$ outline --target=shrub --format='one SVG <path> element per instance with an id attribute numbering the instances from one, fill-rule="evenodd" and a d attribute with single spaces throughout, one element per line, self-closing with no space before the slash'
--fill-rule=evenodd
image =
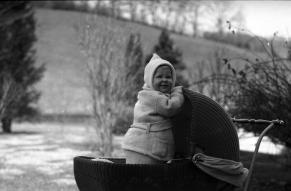
<path id="1" fill-rule="evenodd" d="M 270 120 L 279 119 L 286 121 L 286 127 L 274 128 L 267 134 L 274 143 L 281 143 L 290 148 L 291 146 L 291 77 L 291 70 L 290 66 L 291 62 L 286 58 L 279 57 L 274 48 L 272 40 L 269 44 L 268 49 L 266 46 L 265 49 L 266 57 L 256 58 L 255 60 L 245 59 L 246 63 L 244 67 L 239 71 L 233 69 L 235 78 L 238 86 L 231 96 L 231 100 L 234 104 L 230 111 L 234 116 L 244 118 L 258 118 Z M 248 126 L 244 125 L 245 130 L 253 132 L 257 134 L 262 132 L 263 128 L 260 126 Z M 233 60 L 228 60 L 228 64 L 235 64 Z"/>

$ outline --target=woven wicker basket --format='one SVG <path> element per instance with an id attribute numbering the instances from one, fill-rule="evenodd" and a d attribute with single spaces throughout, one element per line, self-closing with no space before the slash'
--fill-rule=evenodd
<path id="1" fill-rule="evenodd" d="M 184 157 L 193 156 L 196 146 L 201 147 L 204 153 L 210 156 L 238 161 L 239 161 L 239 142 L 236 129 L 230 117 L 220 105 L 208 97 L 199 93 L 184 89 L 183 91 L 186 99 L 181 112 L 174 119 L 174 129 L 173 127 L 177 155 Z"/>
<path id="2" fill-rule="evenodd" d="M 140 164 L 125 164 L 125 160 L 119 159 L 109 159 L 115 163 L 92 161 L 90 157 L 82 156 L 74 157 L 74 173 L 77 185 L 80 191 L 178 191 L 203 191 L 229 191 L 234 190 L 234 186 L 211 177 L 201 171 L 189 160 L 183 160 L 169 164 L 158 164 L 154 165 Z M 174 124 L 175 128 L 173 130 L 176 148 L 176 156 L 183 157 L 193 156 L 196 146 L 202 148 L 204 153 L 211 156 L 239 161 L 239 144 L 236 130 L 230 118 L 221 106 L 209 98 L 201 94 L 184 89 L 185 102 L 181 112 L 174 119 Z"/>

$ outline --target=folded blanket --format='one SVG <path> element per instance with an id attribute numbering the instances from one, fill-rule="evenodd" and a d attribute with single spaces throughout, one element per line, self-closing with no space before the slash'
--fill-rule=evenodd
<path id="1" fill-rule="evenodd" d="M 242 187 L 247 177 L 248 173 L 248 169 L 244 168 L 242 163 L 231 160 L 217 158 L 205 155 L 201 153 L 198 153 L 193 156 L 192 160 L 196 165 L 196 166 L 204 172 L 218 179 L 226 182 L 238 187 Z"/>
<path id="2" fill-rule="evenodd" d="M 93 160 L 91 161 L 105 162 L 109 163 L 113 163 L 113 162 L 107 159 L 103 158 L 94 158 L 90 160 Z"/>

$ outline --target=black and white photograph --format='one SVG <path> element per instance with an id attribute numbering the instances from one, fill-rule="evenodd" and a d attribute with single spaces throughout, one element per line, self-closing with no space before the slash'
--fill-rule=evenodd
<path id="1" fill-rule="evenodd" d="M 291 1 L 270 0 L 97 0 L 13 0 L 0 2 L 0 191 L 291 191 Z"/>

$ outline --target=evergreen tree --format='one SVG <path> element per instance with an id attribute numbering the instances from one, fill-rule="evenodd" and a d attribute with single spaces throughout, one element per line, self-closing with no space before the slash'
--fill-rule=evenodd
<path id="1" fill-rule="evenodd" d="M 170 35 L 167 29 L 163 29 L 159 37 L 158 44 L 155 45 L 151 54 L 146 57 L 146 63 L 148 63 L 152 56 L 152 53 L 156 53 L 162 58 L 168 61 L 173 65 L 176 70 L 177 76 L 177 85 L 183 85 L 184 87 L 188 87 L 188 83 L 186 79 L 184 77 L 181 72 L 186 68 L 185 65 L 183 61 L 182 54 L 181 50 L 174 46 L 174 42 L 170 37 Z"/>
<path id="2" fill-rule="evenodd" d="M 288 52 L 287 53 L 287 58 L 290 62 L 291 60 L 291 45 L 287 45 Z"/>
<path id="3" fill-rule="evenodd" d="M 5 110 L 0 117 L 1 117 L 3 131 L 7 132 L 11 132 L 11 125 L 12 119 L 19 117 L 30 116 L 36 113 L 37 109 L 31 105 L 38 100 L 40 93 L 34 89 L 33 85 L 40 80 L 44 71 L 44 66 L 36 67 L 35 64 L 35 50 L 33 46 L 36 40 L 35 31 L 35 26 L 34 11 L 30 1 L 2 1 L 0 4 L 0 12 L 1 16 L 0 25 L 0 63 L 1 61 L 0 69 L 1 77 L 0 84 L 1 88 L 5 85 L 2 83 L 8 80 L 2 80 L 8 75 L 11 80 L 13 85 L 12 89 L 17 89 L 17 91 L 12 91 L 12 94 L 18 94 L 8 96 L 15 98 L 10 101 Z M 0 96 L 3 97 L 3 91 L 0 91 Z"/>
<path id="4" fill-rule="evenodd" d="M 137 100 L 137 93 L 141 88 L 143 84 L 143 73 L 144 69 L 143 58 L 143 53 L 141 41 L 139 32 L 138 34 L 130 34 L 125 53 L 125 62 L 127 77 L 126 81 L 128 82 L 128 88 L 126 91 L 126 97 L 129 105 L 133 105 Z"/>
<path id="5" fill-rule="evenodd" d="M 120 113 L 116 122 L 115 129 L 114 133 L 125 133 L 128 128 L 131 124 L 133 119 L 133 112 L 132 110 L 134 105 L 137 100 L 138 91 L 140 91 L 144 83 L 143 78 L 144 67 L 143 60 L 143 51 L 139 32 L 135 34 L 130 34 L 125 51 L 124 69 L 125 75 L 125 84 L 126 89 L 124 90 L 124 94 L 122 99 L 125 107 L 130 108 L 127 112 Z"/>

